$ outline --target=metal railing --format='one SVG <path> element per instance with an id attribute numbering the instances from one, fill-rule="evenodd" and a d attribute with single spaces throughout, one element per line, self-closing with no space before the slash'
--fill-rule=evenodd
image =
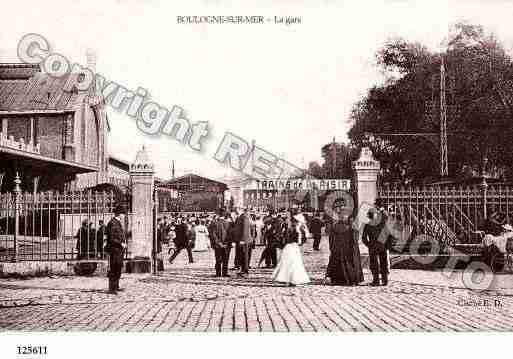
<path id="1" fill-rule="evenodd" d="M 88 260 L 105 258 L 105 246 L 106 226 L 112 217 L 112 213 L 116 204 L 114 193 L 86 191 L 29 193 L 22 193 L 19 189 L 12 193 L 0 194 L 0 261 L 35 261 Z"/>
<path id="2" fill-rule="evenodd" d="M 413 240 L 418 235 L 427 235 L 439 242 L 443 248 L 463 243 L 477 243 L 481 240 L 480 231 L 489 215 L 495 212 L 501 212 L 505 214 L 509 223 L 513 217 L 513 187 L 502 184 L 487 185 L 485 181 L 482 185 L 471 187 L 405 187 L 383 186 L 378 191 L 378 198 L 382 204 L 400 223 L 405 230 L 402 240 Z"/>

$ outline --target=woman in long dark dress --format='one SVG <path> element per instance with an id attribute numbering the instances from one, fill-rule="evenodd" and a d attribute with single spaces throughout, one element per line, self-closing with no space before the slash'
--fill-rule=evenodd
<path id="1" fill-rule="evenodd" d="M 357 284 L 362 283 L 364 279 L 363 271 L 361 261 L 361 256 L 359 246 L 359 234 L 357 225 L 354 218 L 350 217 L 348 220 L 351 225 L 352 232 L 353 236 L 353 263 Z"/>
<path id="2" fill-rule="evenodd" d="M 360 255 L 357 238 L 353 229 L 350 217 L 346 216 L 335 220 L 331 226 L 329 231 L 330 253 L 329 261 L 326 274 L 326 278 L 330 278 L 331 284 L 336 285 L 357 285 L 363 281 L 363 272 L 361 266 Z"/>

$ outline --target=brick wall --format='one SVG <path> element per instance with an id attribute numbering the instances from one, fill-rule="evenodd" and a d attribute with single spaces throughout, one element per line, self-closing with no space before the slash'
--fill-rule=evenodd
<path id="1" fill-rule="evenodd" d="M 100 166 L 99 155 L 99 131 L 97 122 L 93 112 L 91 108 L 87 107 L 84 113 L 86 121 L 85 122 L 85 135 L 84 162 L 90 165 L 95 166 Z"/>

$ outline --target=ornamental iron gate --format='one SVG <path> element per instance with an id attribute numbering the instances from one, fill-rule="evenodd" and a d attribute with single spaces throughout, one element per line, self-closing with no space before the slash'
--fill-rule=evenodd
<path id="1" fill-rule="evenodd" d="M 501 184 L 487 185 L 485 181 L 482 185 L 473 187 L 402 187 L 386 186 L 378 189 L 378 201 L 400 225 L 401 231 L 401 241 L 411 241 L 421 235 L 431 237 L 440 244 L 440 248 L 445 249 L 456 244 L 469 244 L 480 243 L 486 219 L 494 212 L 501 212 L 505 214 L 509 223 L 513 216 L 513 187 Z"/>

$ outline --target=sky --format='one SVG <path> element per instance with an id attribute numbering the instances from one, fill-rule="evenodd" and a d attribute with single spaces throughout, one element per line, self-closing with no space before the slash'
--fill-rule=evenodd
<path id="1" fill-rule="evenodd" d="M 260 0 L 253 3 L 218 0 L 161 1 L 157 0 L 16 1 L 0 5 L 0 62 L 16 62 L 16 47 L 19 40 L 26 33 L 40 33 L 50 41 L 52 49 L 79 63 L 86 64 L 85 55 L 87 49 L 93 49 L 97 55 L 97 71 L 130 89 L 144 88 L 149 91 L 153 100 L 169 108 L 176 104 L 184 108 L 192 122 L 208 121 L 211 133 L 201 154 L 166 136 L 151 137 L 142 133 L 132 118 L 108 108 L 111 131 L 109 135 L 109 151 L 116 157 L 132 162 L 138 149 L 145 145 L 155 165 L 157 176 L 169 179 L 171 161 L 175 160 L 176 174 L 194 173 L 216 179 L 231 177 L 238 174 L 215 160 L 213 156 L 225 132 L 229 131 L 299 166 L 315 160 L 321 162 L 321 147 L 332 140 L 347 141 L 351 108 L 371 87 L 384 81 L 384 75 L 375 64 L 375 54 L 388 38 L 398 37 L 421 42 L 433 49 L 439 48 L 450 24 L 462 20 L 482 24 L 488 30 L 495 32 L 508 50 L 513 48 L 513 4 L 503 1 L 344 1 L 328 0 L 322 1 Z M 176 18 L 188 15 L 298 16 L 302 24 L 283 25 L 271 23 L 263 25 L 178 24 Z"/>

